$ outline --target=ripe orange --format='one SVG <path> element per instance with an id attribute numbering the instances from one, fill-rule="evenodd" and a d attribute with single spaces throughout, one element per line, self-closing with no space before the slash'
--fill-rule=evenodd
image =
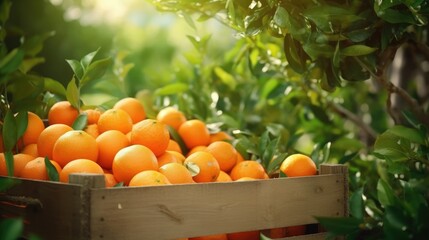
<path id="1" fill-rule="evenodd" d="M 145 110 L 143 105 L 140 101 L 135 98 L 128 97 L 126 98 L 121 99 L 113 105 L 113 109 L 121 109 L 128 113 L 132 120 L 134 124 L 145 119 L 146 115 Z"/>
<path id="2" fill-rule="evenodd" d="M 54 145 L 60 136 L 61 136 L 65 133 L 74 130 L 69 126 L 65 124 L 54 124 L 45 128 L 41 133 L 38 139 L 37 144 L 38 156 L 42 157 L 46 157 L 46 155 L 49 159 L 53 159 L 53 151 Z"/>
<path id="3" fill-rule="evenodd" d="M 317 173 L 317 169 L 315 164 L 310 157 L 307 156 L 303 154 L 293 154 L 289 156 L 281 163 L 280 170 L 289 177 L 306 176 L 314 175 Z"/>
<path id="4" fill-rule="evenodd" d="M 73 173 L 89 173 L 100 174 L 104 174 L 103 169 L 95 162 L 89 159 L 76 159 L 71 161 L 65 165 L 60 173 L 60 181 L 63 182 L 68 183 L 69 181 L 69 175 Z"/>
<path id="5" fill-rule="evenodd" d="M 20 176 L 20 177 L 30 179 L 45 180 L 49 180 L 49 179 L 45 163 L 44 157 L 38 157 L 28 162 L 22 170 Z M 58 173 L 61 173 L 61 168 L 57 162 L 51 160 L 50 162 L 53 164 L 56 169 Z"/>
<path id="6" fill-rule="evenodd" d="M 129 114 L 125 111 L 121 109 L 110 109 L 108 110 L 107 110 L 101 114 L 97 123 L 98 127 L 99 133 L 102 133 L 109 130 L 118 130 L 126 134 L 132 129 L 133 125 L 132 119 L 131 118 Z"/>
<path id="7" fill-rule="evenodd" d="M 220 172 L 220 168 L 218 163 L 215 157 L 210 153 L 203 151 L 197 151 L 189 156 L 185 159 L 184 164 L 187 168 L 191 168 L 196 165 L 199 169 L 199 173 L 197 175 L 193 176 L 194 181 L 197 182 L 215 182 L 218 177 Z"/>
<path id="8" fill-rule="evenodd" d="M 210 153 L 215 157 L 219 164 L 221 170 L 227 172 L 228 172 L 235 166 L 237 159 L 237 152 L 233 145 L 227 142 L 221 141 L 216 141 L 212 143 L 211 143 L 207 146 L 206 151 Z"/>
<path id="9" fill-rule="evenodd" d="M 165 175 L 169 181 L 169 182 L 173 184 L 190 183 L 195 183 L 190 172 L 189 171 L 185 166 L 179 163 L 167 163 L 159 168 L 159 172 Z"/>
<path id="10" fill-rule="evenodd" d="M 112 167 L 113 160 L 117 152 L 122 149 L 130 145 L 128 138 L 125 134 L 117 130 L 108 130 L 99 135 L 96 140 L 98 147 L 98 164 L 102 167 L 107 169 L 111 169 Z"/>
<path id="11" fill-rule="evenodd" d="M 53 148 L 53 160 L 57 162 L 62 168 L 71 161 L 77 159 L 88 159 L 96 162 L 98 158 L 98 146 L 96 140 L 90 135 L 84 131 L 80 130 L 73 130 L 65 133 L 58 138 Z"/>
<path id="12" fill-rule="evenodd" d="M 216 182 L 231 182 L 232 180 L 230 176 L 226 173 L 224 171 L 220 171 L 218 178 L 217 177 Z"/>
<path id="13" fill-rule="evenodd" d="M 249 231 L 241 232 L 229 233 L 227 234 L 228 240 L 259 240 L 260 238 L 260 231 L 258 230 L 254 231 Z"/>
<path id="14" fill-rule="evenodd" d="M 131 144 L 140 144 L 145 146 L 152 150 L 155 155 L 158 156 L 162 155 L 167 149 L 170 138 L 169 132 L 165 124 L 155 120 L 151 119 L 146 119 L 135 124 L 131 132 Z"/>
<path id="15" fill-rule="evenodd" d="M 178 130 L 181 125 L 187 120 L 184 114 L 180 111 L 173 107 L 167 107 L 160 110 L 157 115 L 156 118 L 158 121 L 170 126 L 176 130 Z"/>
<path id="16" fill-rule="evenodd" d="M 96 124 L 90 124 L 85 127 L 84 131 L 90 135 L 95 139 L 100 135 L 99 131 L 98 130 L 98 125 Z"/>
<path id="17" fill-rule="evenodd" d="M 242 177 L 236 180 L 234 181 L 249 181 L 258 180 L 256 178 L 250 177 Z"/>
<path id="18" fill-rule="evenodd" d="M 38 152 L 37 143 L 32 143 L 27 145 L 22 149 L 20 153 L 27 154 L 33 156 L 35 158 L 39 156 Z"/>
<path id="19" fill-rule="evenodd" d="M 237 151 L 237 158 L 236 165 L 241 162 L 245 160 L 243 156 Z"/>
<path id="20" fill-rule="evenodd" d="M 185 155 L 188 156 L 189 156 L 194 153 L 198 151 L 206 151 L 207 147 L 208 146 L 204 146 L 200 145 L 202 146 L 196 146 L 189 150 L 187 154 Z"/>
<path id="21" fill-rule="evenodd" d="M 298 236 L 307 234 L 306 233 L 306 225 L 295 225 L 297 226 L 293 226 L 285 227 L 285 237 Z"/>
<path id="22" fill-rule="evenodd" d="M 65 124 L 69 126 L 72 126 L 79 114 L 79 111 L 70 104 L 70 102 L 66 101 L 60 101 L 56 103 L 55 103 L 50 109 L 48 113 L 48 119 L 49 125 L 58 124 L 58 123 Z"/>
<path id="23" fill-rule="evenodd" d="M 105 187 L 110 188 L 108 187 L 113 187 L 118 183 L 114 177 L 112 173 L 104 173 L 105 179 Z"/>
<path id="24" fill-rule="evenodd" d="M 238 164 L 231 170 L 230 175 L 233 181 L 237 180 L 244 177 L 249 177 L 257 179 L 264 179 L 265 171 L 263 167 L 259 162 L 252 160 L 246 160 L 244 161 L 243 161 Z"/>
<path id="25" fill-rule="evenodd" d="M 157 156 L 158 162 L 158 166 L 160 167 L 168 163 L 178 163 L 182 164 L 184 162 L 185 158 L 184 156 L 179 153 L 172 151 L 165 151 L 165 153 L 158 157 Z"/>
<path id="26" fill-rule="evenodd" d="M 28 112 L 28 122 L 27 127 L 22 137 L 21 136 L 21 140 L 24 146 L 29 145 L 27 144 L 37 143 L 38 138 L 41 133 L 45 128 L 43 121 L 39 116 L 34 113 L 30 112 Z"/>
<path id="27" fill-rule="evenodd" d="M 229 135 L 229 134 L 224 131 L 220 131 L 215 133 L 210 134 L 210 141 L 211 143 L 217 141 L 229 141 L 233 140 L 232 136 Z"/>
<path id="28" fill-rule="evenodd" d="M 35 157 L 31 155 L 20 153 L 13 155 L 13 159 L 14 171 L 13 176 L 18 177 L 20 177 L 23 169 L 27 163 L 34 159 L 35 159 Z M 0 175 L 4 176 L 8 175 L 5 157 L 3 153 L 0 153 Z"/>
<path id="29" fill-rule="evenodd" d="M 226 234 L 217 234 L 213 235 L 210 235 L 197 237 L 189 238 L 189 240 L 228 240 L 228 238 Z"/>
<path id="30" fill-rule="evenodd" d="M 146 170 L 136 174 L 130 181 L 129 184 L 130 188 L 132 186 L 146 186 L 165 185 L 172 185 L 169 181 L 166 176 L 159 172 L 154 170 Z"/>
<path id="31" fill-rule="evenodd" d="M 112 166 L 112 171 L 115 178 L 118 182 L 124 182 L 125 185 L 128 185 L 129 181 L 138 173 L 145 170 L 158 170 L 158 163 L 156 157 L 150 149 L 142 145 L 132 145 L 122 149 L 118 151 L 114 158 Z"/>
<path id="32" fill-rule="evenodd" d="M 182 153 L 182 151 L 179 144 L 174 140 L 170 139 L 166 150 L 175 151 L 181 153 Z"/>
<path id="33" fill-rule="evenodd" d="M 284 227 L 281 227 L 277 228 L 273 228 L 268 230 L 268 237 L 270 237 L 272 239 L 282 238 L 286 237 L 286 228 Z"/>
<path id="34" fill-rule="evenodd" d="M 208 129 L 206 125 L 203 121 L 196 119 L 191 119 L 193 120 L 188 120 L 181 125 L 178 130 L 179 135 L 180 135 L 188 149 L 192 149 L 193 147 L 200 146 L 207 146 L 210 142 L 210 134 Z"/>
<path id="35" fill-rule="evenodd" d="M 96 124 L 98 123 L 99 118 L 101 114 L 101 111 L 97 109 L 87 109 L 83 111 L 87 116 L 87 125 Z"/>

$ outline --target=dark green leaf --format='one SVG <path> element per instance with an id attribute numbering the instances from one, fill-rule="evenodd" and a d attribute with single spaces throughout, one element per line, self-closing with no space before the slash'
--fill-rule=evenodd
<path id="1" fill-rule="evenodd" d="M 351 81 L 362 81 L 370 79 L 370 73 L 359 64 L 354 57 L 346 57 L 342 59 L 340 66 L 341 76 L 344 80 Z"/>
<path id="2" fill-rule="evenodd" d="M 378 181 L 377 188 L 377 196 L 380 202 L 384 207 L 396 205 L 394 204 L 397 203 L 396 197 L 394 194 L 392 187 L 387 183 L 381 179 Z"/>
<path id="3" fill-rule="evenodd" d="M 16 48 L 10 52 L 2 59 L 0 61 L 0 75 L 6 75 L 15 71 L 19 68 L 24 58 L 24 53 L 25 52 L 20 49 Z"/>
<path id="4" fill-rule="evenodd" d="M 0 22 L 2 25 L 8 20 L 10 12 L 10 9 L 12 5 L 12 2 L 9 0 L 5 0 L 0 3 Z M 2 38 L 1 40 L 3 40 Z"/>
<path id="5" fill-rule="evenodd" d="M 284 52 L 289 65 L 295 72 L 300 73 L 304 73 L 306 70 L 306 66 L 305 61 L 307 59 L 298 53 L 303 52 L 301 44 L 297 41 L 293 39 L 291 35 L 287 34 L 286 35 L 284 39 Z"/>
<path id="6" fill-rule="evenodd" d="M 14 157 L 12 151 L 5 151 L 4 154 L 4 156 L 6 164 L 7 172 L 8 176 L 14 176 Z"/>
<path id="7" fill-rule="evenodd" d="M 410 231 L 409 226 L 410 222 L 407 217 L 404 213 L 402 209 L 397 207 L 386 207 L 385 212 L 383 224 L 383 230 L 387 237 L 387 239 L 411 239 L 408 234 L 406 230 Z"/>
<path id="8" fill-rule="evenodd" d="M 418 24 L 418 23 L 414 17 L 410 12 L 397 10 L 391 9 L 386 9 L 384 10 L 376 13 L 379 17 L 387 22 L 394 24 L 399 24 L 403 23 L 412 24 Z M 386 2 L 388 1 L 384 1 L 382 2 Z"/>
<path id="9" fill-rule="evenodd" d="M 328 142 L 324 145 L 323 150 L 323 156 L 322 163 L 325 163 L 329 162 L 330 155 L 331 149 L 331 142 Z"/>
<path id="10" fill-rule="evenodd" d="M 87 125 L 87 123 L 88 117 L 86 113 L 81 113 L 76 119 L 73 123 L 72 128 L 75 130 L 84 130 Z"/>
<path id="11" fill-rule="evenodd" d="M 19 69 L 21 72 L 26 73 L 34 67 L 40 64 L 45 62 L 45 59 L 41 57 L 34 57 L 36 58 L 32 58 L 24 59 Z"/>
<path id="12" fill-rule="evenodd" d="M 27 128 L 28 124 L 28 112 L 26 111 L 21 111 L 17 113 L 15 117 L 16 125 L 17 139 L 21 138 L 24 134 Z"/>
<path id="13" fill-rule="evenodd" d="M 215 67 L 214 70 L 215 73 L 225 85 L 227 85 L 231 90 L 235 90 L 237 83 L 234 77 L 230 74 L 224 70 L 220 67 Z"/>
<path id="14" fill-rule="evenodd" d="M 17 128 L 15 119 L 12 112 L 8 109 L 4 118 L 4 121 L 2 130 L 4 147 L 6 151 L 12 151 L 16 144 L 18 140 L 17 133 Z"/>
<path id="15" fill-rule="evenodd" d="M 395 125 L 387 130 L 387 132 L 391 133 L 399 137 L 404 138 L 416 143 L 424 145 L 425 143 L 425 136 L 419 131 L 415 129 L 399 125 Z"/>
<path id="16" fill-rule="evenodd" d="M 285 28 L 288 26 L 289 20 L 289 15 L 285 8 L 284 8 L 281 6 L 279 6 L 276 10 L 276 11 L 273 18 L 274 22 L 275 23 L 280 27 Z"/>
<path id="17" fill-rule="evenodd" d="M 339 42 L 337 42 L 332 62 L 333 62 L 333 66 L 337 68 L 340 66 L 340 62 L 341 58 L 340 57 L 340 53 Z"/>
<path id="18" fill-rule="evenodd" d="M 263 132 L 259 139 L 258 148 L 258 153 L 262 155 L 269 144 L 270 140 L 269 133 L 270 132 L 267 131 Z"/>
<path id="19" fill-rule="evenodd" d="M 75 77 L 68 83 L 67 87 L 66 94 L 67 101 L 69 101 L 71 105 L 77 109 L 80 109 L 80 91 L 77 86 Z"/>
<path id="20" fill-rule="evenodd" d="M 80 85 L 81 87 L 87 84 L 91 81 L 96 80 L 102 77 L 105 73 L 112 63 L 112 59 L 110 57 L 104 59 L 98 60 L 90 64 L 86 70 L 84 71 L 84 75 L 80 81 Z"/>
<path id="21" fill-rule="evenodd" d="M 172 139 L 178 143 L 183 153 L 187 153 L 188 151 L 186 145 L 181 137 L 175 129 L 168 125 L 167 126 L 168 130 L 170 135 Z"/>
<path id="22" fill-rule="evenodd" d="M 53 164 L 51 162 L 48 157 L 45 157 L 44 161 L 46 169 L 48 175 L 48 179 L 51 181 L 59 181 L 59 174 L 57 170 Z"/>
<path id="23" fill-rule="evenodd" d="M 97 50 L 90 53 L 84 56 L 81 60 L 79 64 L 81 65 L 83 72 L 85 72 L 90 64 L 91 64 L 94 58 L 99 51 L 100 49 L 99 47 Z"/>
<path id="24" fill-rule="evenodd" d="M 351 216 L 362 221 L 363 221 L 364 213 L 363 191 L 363 188 L 358 188 L 360 189 L 355 190 L 351 196 L 350 199 L 350 212 Z"/>
<path id="25" fill-rule="evenodd" d="M 316 118 L 324 123 L 331 124 L 331 121 L 329 117 L 326 112 L 326 109 L 316 105 L 312 104 L 309 106 L 312 112 Z"/>
<path id="26" fill-rule="evenodd" d="M 274 157 L 272 161 L 270 161 L 268 165 L 267 170 L 266 170 L 268 174 L 272 173 L 273 172 L 279 168 L 282 162 L 283 162 L 287 155 L 287 153 L 283 153 Z"/>
<path id="27" fill-rule="evenodd" d="M 342 48 L 340 53 L 344 56 L 358 56 L 367 55 L 376 51 L 377 49 L 378 48 L 373 48 L 368 46 L 356 44 L 357 45 L 352 45 L 345 48 Z"/>
<path id="28" fill-rule="evenodd" d="M 0 222 L 0 239 L 5 240 L 14 240 L 18 239 L 22 236 L 24 227 L 23 220 L 19 218 L 2 218 Z"/>
<path id="29" fill-rule="evenodd" d="M 66 90 L 63 85 L 59 82 L 50 78 L 44 78 L 44 82 L 45 90 L 46 90 L 54 94 L 56 94 L 60 96 L 66 96 Z"/>
<path id="30" fill-rule="evenodd" d="M 46 33 L 30 37 L 31 38 L 25 39 L 22 45 L 22 48 L 27 56 L 35 56 L 40 53 L 40 52 L 43 48 L 43 45 L 46 39 L 55 35 L 55 32 L 51 31 L 53 32 L 46 32 Z"/>
<path id="31" fill-rule="evenodd" d="M 72 69 L 76 78 L 79 80 L 83 77 L 84 71 L 84 70 L 81 65 L 79 61 L 73 59 L 69 60 L 66 59 L 66 61 Z"/>
<path id="32" fill-rule="evenodd" d="M 360 227 L 360 224 L 362 224 L 362 221 L 358 219 L 351 217 L 315 217 L 322 226 L 328 231 L 336 235 L 344 235 L 351 234 L 351 233 L 359 231 Z"/>
<path id="33" fill-rule="evenodd" d="M 20 184 L 21 180 L 14 178 L 0 178 L 0 192 L 3 192 L 11 188 L 16 185 Z"/>

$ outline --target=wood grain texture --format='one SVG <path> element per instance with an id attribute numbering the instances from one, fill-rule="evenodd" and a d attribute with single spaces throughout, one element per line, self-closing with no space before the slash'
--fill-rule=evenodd
<path id="1" fill-rule="evenodd" d="M 271 179 L 245 182 L 223 183 L 194 184 L 151 187 L 118 188 L 114 189 L 93 189 L 91 199 L 91 225 L 92 239 L 171 239 L 221 233 L 232 232 L 316 223 L 314 216 L 340 216 L 344 211 L 344 177 L 339 174 L 328 174 L 308 177 Z"/>

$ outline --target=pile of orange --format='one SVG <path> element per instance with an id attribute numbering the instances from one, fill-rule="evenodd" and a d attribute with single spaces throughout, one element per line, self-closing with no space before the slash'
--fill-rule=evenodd
<path id="1" fill-rule="evenodd" d="M 202 183 L 209 182 L 244 181 L 269 178 L 261 162 L 253 160 L 245 160 L 232 143 L 232 137 L 225 132 L 211 133 L 204 121 L 197 119 L 187 119 L 183 112 L 173 107 L 167 107 L 160 110 L 155 118 L 147 118 L 143 104 L 135 98 L 125 98 L 120 100 L 109 110 L 88 109 L 79 111 L 66 101 L 56 102 L 49 111 L 47 126 L 37 114 L 29 112 L 27 129 L 18 143 L 14 158 L 14 176 L 32 179 L 49 180 L 44 159 L 48 158 L 59 174 L 59 180 L 67 183 L 70 173 L 95 173 L 104 174 L 107 187 L 112 187 L 120 183 L 125 186 L 137 186 Z M 314 175 L 317 171 L 313 161 L 305 155 L 294 154 L 285 159 L 280 168 L 288 177 Z M 87 114 L 87 123 L 84 130 L 75 130 L 71 127 L 80 114 Z M 0 175 L 7 175 L 4 153 L 0 153 Z M 177 142 L 169 132 L 174 131 L 181 137 Z M 238 239 L 232 234 L 228 239 Z M 210 239 L 227 239 L 223 235 L 219 238 Z M 179 145 L 178 141 L 184 144 Z"/>

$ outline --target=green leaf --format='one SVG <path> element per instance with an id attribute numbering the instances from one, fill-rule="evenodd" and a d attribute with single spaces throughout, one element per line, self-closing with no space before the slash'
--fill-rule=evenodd
<path id="1" fill-rule="evenodd" d="M 4 121 L 2 130 L 4 147 L 6 151 L 12 151 L 16 144 L 18 139 L 17 134 L 17 128 L 15 119 L 11 111 L 9 109 L 4 117 Z"/>
<path id="2" fill-rule="evenodd" d="M 267 173 L 269 174 L 273 172 L 279 168 L 282 162 L 283 162 L 287 155 L 287 153 L 283 153 L 274 157 L 272 161 L 270 161 L 267 167 Z"/>
<path id="3" fill-rule="evenodd" d="M 185 166 L 191 174 L 192 177 L 196 176 L 200 173 L 200 169 L 198 165 L 195 163 L 191 162 L 187 162 L 186 164 L 185 162 Z"/>
<path id="4" fill-rule="evenodd" d="M 322 122 L 327 124 L 331 124 L 331 121 L 329 117 L 326 112 L 326 109 L 316 105 L 312 104 L 309 106 L 312 112 L 316 118 Z"/>
<path id="5" fill-rule="evenodd" d="M 75 77 L 68 83 L 67 87 L 66 94 L 67 101 L 69 101 L 71 105 L 77 109 L 80 109 L 80 91 L 77 86 Z"/>
<path id="6" fill-rule="evenodd" d="M 87 123 L 88 117 L 86 113 L 81 113 L 81 115 L 80 113 L 74 122 L 73 121 L 72 128 L 75 130 L 84 130 L 87 125 Z"/>
<path id="7" fill-rule="evenodd" d="M 59 82 L 50 78 L 46 78 L 46 77 L 42 79 L 44 79 L 44 83 L 45 89 L 46 90 L 54 94 L 56 94 L 60 96 L 66 96 L 66 90 L 63 85 Z"/>
<path id="8" fill-rule="evenodd" d="M 286 34 L 286 35 L 284 39 L 284 51 L 288 64 L 295 72 L 303 74 L 306 70 L 306 62 L 305 64 L 306 57 L 304 57 L 304 55 L 302 47 L 300 43 L 294 39 L 292 37 L 290 34 Z"/>
<path id="9" fill-rule="evenodd" d="M 328 231 L 336 235 L 344 235 L 351 234 L 355 232 L 359 231 L 360 227 L 359 227 L 362 222 L 362 221 L 353 217 L 315 217 L 322 226 Z"/>
<path id="10" fill-rule="evenodd" d="M 84 71 L 84 75 L 80 81 L 80 85 L 81 87 L 85 85 L 91 81 L 96 80 L 102 77 L 105 73 L 112 63 L 112 59 L 110 57 L 104 59 L 98 60 L 90 64 L 86 70 Z"/>
<path id="11" fill-rule="evenodd" d="M 48 178 L 50 181 L 54 181 L 58 182 L 59 180 L 59 174 L 57 170 L 48 157 L 45 157 L 44 162 L 46 167 L 47 175 L 48 173 Z"/>
<path id="12" fill-rule="evenodd" d="M 2 25 L 8 20 L 10 12 L 10 9 L 12 5 L 12 2 L 9 0 L 5 0 L 0 3 L 0 22 Z M 1 40 L 3 40 L 2 38 Z"/>
<path id="13" fill-rule="evenodd" d="M 43 45 L 46 39 L 55 35 L 55 31 L 51 31 L 42 34 L 33 36 L 27 39 L 24 39 L 24 41 L 22 45 L 22 48 L 27 56 L 31 56 L 33 57 L 40 53 L 43 48 Z"/>
<path id="14" fill-rule="evenodd" d="M 363 188 L 358 188 L 360 189 L 355 190 L 351 196 L 350 199 L 350 212 L 351 216 L 362 221 L 363 221 L 364 214 L 364 210 L 363 193 Z"/>
<path id="15" fill-rule="evenodd" d="M 14 178 L 0 178 L 0 192 L 3 192 L 11 188 L 16 185 L 20 184 L 21 180 Z"/>
<path id="16" fill-rule="evenodd" d="M 323 163 L 327 163 L 329 161 L 331 149 L 331 144 L 332 146 L 331 142 L 328 142 L 324 145 L 323 150 L 323 158 L 321 162 Z"/>
<path id="17" fill-rule="evenodd" d="M 400 125 L 396 125 L 386 131 L 399 137 L 407 139 L 411 141 L 412 142 L 418 143 L 424 145 L 425 145 L 425 138 L 424 133 L 422 133 L 416 129 L 410 128 Z"/>
<path id="18" fill-rule="evenodd" d="M 0 239 L 5 240 L 14 240 L 18 239 L 22 236 L 24 227 L 23 220 L 19 218 L 3 218 L 0 222 Z"/>
<path id="19" fill-rule="evenodd" d="M 73 59 L 69 60 L 66 59 L 66 61 L 72 69 L 74 73 L 74 74 L 79 81 L 83 76 L 84 72 L 84 70 L 81 65 L 79 61 Z"/>
<path id="20" fill-rule="evenodd" d="M 2 59 L 0 61 L 0 75 L 6 75 L 15 71 L 19 68 L 24 58 L 25 53 L 21 49 L 15 48 L 10 52 Z"/>
<path id="21" fill-rule="evenodd" d="M 90 64 L 91 64 L 94 58 L 99 51 L 100 49 L 99 47 L 98 49 L 90 53 L 89 53 L 82 58 L 80 62 L 81 67 L 82 67 L 83 72 L 85 72 Z"/>
<path id="22" fill-rule="evenodd" d="M 155 95 L 162 96 L 177 94 L 182 93 L 188 90 L 189 89 L 189 85 L 188 84 L 180 83 L 173 83 L 157 89 L 156 88 Z"/>
<path id="23" fill-rule="evenodd" d="M 16 125 L 16 129 L 17 139 L 21 138 L 24 134 L 27 128 L 28 124 L 28 112 L 26 111 L 21 111 L 16 114 L 15 119 Z"/>
<path id="24" fill-rule="evenodd" d="M 115 185 L 112 187 L 123 187 L 124 186 L 124 182 L 120 182 Z"/>
<path id="25" fill-rule="evenodd" d="M 167 128 L 172 139 L 178 143 L 183 153 L 187 153 L 188 149 L 187 149 L 186 145 L 181 137 L 177 131 L 172 127 L 168 125 L 167 124 Z"/>
<path id="26" fill-rule="evenodd" d="M 342 56 L 358 56 L 367 55 L 376 51 L 377 49 L 378 48 L 373 48 L 368 46 L 356 44 L 357 45 L 352 45 L 345 48 L 342 48 L 340 52 Z"/>
<path id="27" fill-rule="evenodd" d="M 32 58 L 24 59 L 19 69 L 19 70 L 25 74 L 34 67 L 40 64 L 45 62 L 45 58 L 39 57 L 34 57 L 36 58 Z"/>
<path id="28" fill-rule="evenodd" d="M 4 156 L 6 164 L 8 176 L 14 176 L 14 157 L 12 151 L 5 151 L 4 154 Z"/>
<path id="29" fill-rule="evenodd" d="M 409 219 L 405 215 L 403 209 L 396 207 L 388 207 L 385 209 L 385 213 L 383 221 L 383 230 L 386 236 L 386 239 L 413 239 L 409 237 L 408 231 L 410 231 L 411 230 L 409 224 L 412 224 Z"/>
<path id="30" fill-rule="evenodd" d="M 377 196 L 381 204 L 385 207 L 390 206 L 394 206 L 397 202 L 396 197 L 394 194 L 393 190 L 390 185 L 381 179 L 379 179 L 377 186 Z"/>
<path id="31" fill-rule="evenodd" d="M 197 30 L 196 26 L 192 18 L 187 14 L 182 12 L 183 13 L 181 13 L 183 17 L 186 22 L 192 29 Z"/>
<path id="32" fill-rule="evenodd" d="M 280 27 L 285 28 L 288 26 L 289 20 L 289 15 L 286 9 L 281 6 L 279 6 L 276 10 L 275 15 L 274 13 L 273 19 L 274 23 L 275 23 Z"/>
<path id="33" fill-rule="evenodd" d="M 225 85 L 227 85 L 231 90 L 235 90 L 237 83 L 234 77 L 230 74 L 224 70 L 220 67 L 215 67 L 214 70 L 215 73 Z"/>

